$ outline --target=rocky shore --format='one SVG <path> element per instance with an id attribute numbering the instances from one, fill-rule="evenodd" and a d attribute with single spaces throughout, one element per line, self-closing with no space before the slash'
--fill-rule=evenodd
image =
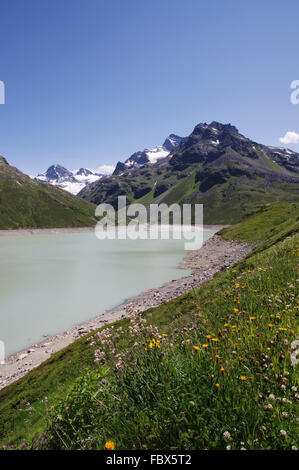
<path id="1" fill-rule="evenodd" d="M 183 294 L 197 287 L 208 280 L 212 279 L 215 273 L 235 264 L 250 253 L 252 247 L 245 243 L 222 239 L 219 235 L 215 235 L 206 241 L 200 250 L 190 251 L 181 264 L 180 268 L 193 270 L 191 274 L 183 278 L 166 283 L 159 288 L 148 290 L 135 297 L 129 299 L 117 307 L 70 330 L 50 338 L 23 351 L 13 355 L 6 359 L 5 364 L 0 365 L 0 389 L 12 383 L 25 375 L 31 370 L 47 359 L 53 354 L 91 331 L 118 320 L 126 316 L 126 305 L 131 304 L 136 311 L 143 311 L 159 305 Z"/>

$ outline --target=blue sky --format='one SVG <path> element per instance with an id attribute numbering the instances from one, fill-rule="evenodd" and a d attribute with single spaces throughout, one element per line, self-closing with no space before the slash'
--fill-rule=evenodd
<path id="1" fill-rule="evenodd" d="M 0 154 L 5 156 L 10 163 L 31 174 L 44 170 L 52 163 L 59 163 L 71 169 L 83 166 L 94 168 L 104 164 L 113 164 L 130 156 L 134 151 L 159 145 L 170 132 L 184 136 L 189 134 L 197 123 L 216 120 L 235 124 L 243 134 L 259 142 L 271 145 L 281 145 L 278 139 L 288 132 L 299 132 L 299 106 L 290 103 L 290 83 L 299 78 L 299 27 L 299 1 L 256 0 L 216 0 L 212 2 L 193 0 L 2 0 L 0 14 L 0 78 L 6 85 L 6 103 L 0 106 Z M 299 144 L 286 146 L 299 151 Z"/>

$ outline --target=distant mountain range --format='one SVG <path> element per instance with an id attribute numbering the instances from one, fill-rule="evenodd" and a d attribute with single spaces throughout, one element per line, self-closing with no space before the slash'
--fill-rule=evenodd
<path id="1" fill-rule="evenodd" d="M 82 167 L 78 170 L 70 171 L 60 165 L 51 165 L 46 172 L 34 177 L 29 177 L 7 163 L 4 158 L 0 156 L 0 228 L 51 227 L 69 227 L 95 224 L 94 204 L 106 202 L 117 208 L 118 196 L 126 194 L 128 203 L 139 202 L 147 205 L 154 203 L 204 204 L 204 223 L 228 224 L 237 222 L 245 215 L 269 203 L 276 202 L 299 202 L 299 154 L 288 149 L 268 146 L 254 142 L 238 132 L 237 128 L 230 124 L 222 124 L 215 121 L 209 124 L 205 123 L 198 124 L 188 137 L 180 137 L 171 133 L 160 147 L 136 152 L 123 162 L 118 162 L 112 175 L 106 175 L 98 170 L 93 170 Z"/>
<path id="2" fill-rule="evenodd" d="M 71 171 L 58 164 L 56 164 L 49 167 L 45 173 L 41 173 L 34 178 L 41 183 L 48 183 L 61 188 L 75 195 L 81 191 L 85 186 L 98 180 L 105 175 L 104 173 L 96 172 L 98 171 L 85 168 L 80 168 L 79 170 L 75 170 Z"/>
<path id="3" fill-rule="evenodd" d="M 271 147 L 257 143 L 245 137 L 232 124 L 223 124 L 214 121 L 209 124 L 205 123 L 198 124 L 189 136 L 182 138 L 172 134 L 167 138 L 162 146 L 152 150 L 145 150 L 134 154 L 124 162 L 118 162 L 113 175 L 102 177 L 97 181 L 88 185 L 81 190 L 78 196 L 90 202 L 97 204 L 105 202 L 117 207 L 117 196 L 126 194 L 128 203 L 139 201 L 147 205 L 151 203 L 204 203 L 204 223 L 234 223 L 253 210 L 270 202 L 299 201 L 299 154 L 285 148 Z"/>
<path id="4" fill-rule="evenodd" d="M 42 184 L 26 175 L 16 168 L 9 165 L 5 158 L 0 157 L 0 229 L 35 228 L 81 227 L 92 226 L 97 222 L 94 216 L 94 206 L 88 202 L 81 199 L 57 187 L 54 187 L 48 184 Z"/>
<path id="5" fill-rule="evenodd" d="M 178 136 L 174 134 L 170 134 L 165 140 L 163 144 L 152 149 L 145 149 L 142 151 L 137 151 L 124 162 L 118 162 L 114 170 L 110 172 L 106 171 L 105 173 L 98 170 L 83 168 L 71 171 L 58 164 L 51 165 L 46 172 L 38 174 L 35 178 L 38 181 L 42 183 L 48 183 L 61 188 L 75 195 L 88 185 L 97 181 L 108 174 L 119 175 L 129 169 L 138 168 L 147 163 L 156 163 L 159 159 L 164 158 L 170 154 L 177 147 L 187 139 Z M 105 166 L 109 169 L 109 165 Z"/>

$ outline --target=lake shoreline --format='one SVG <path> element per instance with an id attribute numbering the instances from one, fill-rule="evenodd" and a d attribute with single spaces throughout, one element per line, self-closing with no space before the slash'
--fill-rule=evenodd
<path id="1" fill-rule="evenodd" d="M 40 228 L 24 229 L 12 229 L 0 230 L 0 237 L 11 236 L 15 236 L 38 235 L 50 235 L 67 234 L 86 233 L 91 232 L 95 230 L 95 225 L 90 227 L 81 227 L 59 228 L 46 228 L 38 229 Z M 218 231 L 225 227 L 229 225 L 213 225 L 203 225 L 203 230 L 214 230 Z"/>
<path id="2" fill-rule="evenodd" d="M 16 381 L 38 366 L 52 355 L 86 334 L 123 318 L 127 317 L 127 306 L 131 305 L 135 310 L 140 312 L 159 305 L 183 294 L 197 287 L 201 284 L 213 278 L 216 273 L 235 264 L 250 253 L 253 247 L 246 243 L 226 240 L 215 234 L 207 240 L 199 250 L 189 251 L 180 264 L 180 268 L 192 270 L 191 274 L 177 280 L 170 281 L 157 288 L 150 289 L 126 300 L 121 304 L 107 311 L 64 332 L 51 337 L 45 336 L 45 340 L 10 356 L 5 360 L 5 364 L 0 365 L 0 389 Z M 204 226 L 211 230 L 220 230 L 224 226 Z M 74 233 L 65 229 L 61 229 L 59 233 Z M 58 233 L 52 231 L 58 229 L 50 229 L 51 233 Z"/>
<path id="3" fill-rule="evenodd" d="M 59 228 L 46 228 L 40 229 L 36 228 L 28 229 L 14 229 L 0 230 L 0 237 L 11 236 L 15 236 L 38 235 L 55 235 L 60 234 L 81 233 L 85 233 L 94 231 L 95 227 L 91 226 L 89 227 L 81 227 Z"/>

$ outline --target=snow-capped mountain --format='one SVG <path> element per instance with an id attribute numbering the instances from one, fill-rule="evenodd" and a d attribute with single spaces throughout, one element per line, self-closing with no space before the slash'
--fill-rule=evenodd
<path id="1" fill-rule="evenodd" d="M 114 171 L 112 175 L 119 175 L 124 171 L 135 167 L 139 167 L 149 163 L 156 163 L 159 159 L 167 157 L 171 152 L 184 142 L 186 141 L 186 138 L 178 136 L 174 134 L 170 134 L 164 141 L 163 145 L 155 147 L 154 149 L 145 149 L 141 151 L 136 152 L 132 155 L 124 162 L 118 162 Z"/>
<path id="2" fill-rule="evenodd" d="M 49 167 L 45 173 L 41 173 L 35 177 L 36 180 L 43 183 L 48 183 L 61 188 L 73 194 L 77 194 L 87 185 L 96 181 L 102 177 L 112 172 L 113 168 L 109 171 L 109 167 L 105 168 L 106 171 L 102 173 L 99 172 L 100 168 L 96 170 L 89 169 L 85 168 L 81 168 L 76 170 L 71 171 L 58 164 L 56 164 Z"/>

